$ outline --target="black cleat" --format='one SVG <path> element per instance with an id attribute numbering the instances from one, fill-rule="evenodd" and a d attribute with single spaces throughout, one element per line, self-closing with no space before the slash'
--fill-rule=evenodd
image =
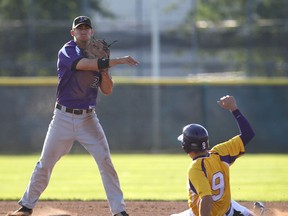
<path id="1" fill-rule="evenodd" d="M 116 214 L 113 216 L 129 216 L 126 211 L 122 211 L 122 212 Z"/>
<path id="2" fill-rule="evenodd" d="M 15 211 L 7 214 L 7 216 L 31 216 L 33 211 L 32 209 L 27 208 L 23 206 L 22 207 Z"/>

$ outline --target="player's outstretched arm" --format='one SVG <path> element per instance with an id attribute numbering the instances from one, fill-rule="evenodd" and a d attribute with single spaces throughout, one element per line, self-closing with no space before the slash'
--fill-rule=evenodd
<path id="1" fill-rule="evenodd" d="M 240 133 L 240 136 L 244 145 L 246 145 L 249 141 L 253 140 L 252 139 L 255 135 L 254 131 L 250 124 L 243 114 L 242 114 L 237 106 L 236 101 L 233 96 L 227 95 L 223 97 L 218 101 L 217 101 L 220 106 L 225 109 L 231 111 L 237 122 Z"/>
<path id="2" fill-rule="evenodd" d="M 77 63 L 76 68 L 78 70 L 86 71 L 87 70 L 93 71 L 97 71 L 110 68 L 116 66 L 116 65 L 125 64 L 131 66 L 135 66 L 139 64 L 140 63 L 133 58 L 134 57 L 128 56 L 123 56 L 125 57 L 121 57 L 112 59 L 100 59 L 96 58 L 96 59 L 83 58 Z"/>

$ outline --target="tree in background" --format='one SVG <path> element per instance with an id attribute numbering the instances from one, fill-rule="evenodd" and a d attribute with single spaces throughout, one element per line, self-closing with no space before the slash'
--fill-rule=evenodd
<path id="1" fill-rule="evenodd" d="M 60 47 L 63 42 L 70 39 L 69 30 L 71 29 L 72 21 L 76 16 L 82 15 L 86 15 L 90 16 L 95 13 L 106 17 L 114 18 L 114 14 L 105 8 L 102 0 L 65 0 L 61 1 L 53 0 L 0 0 L 0 44 L 1 48 L 0 55 L 0 75 L 5 76 L 17 76 L 54 75 L 55 71 L 55 56 Z"/>
<path id="2" fill-rule="evenodd" d="M 288 15 L 287 11 L 288 7 L 288 0 L 240 0 L 236 1 L 224 0 L 189 0 L 195 4 L 187 15 L 185 20 L 180 27 L 181 31 L 185 33 L 187 40 L 196 39 L 199 50 L 202 59 L 206 59 L 213 58 L 213 62 L 217 57 L 219 61 L 225 61 L 224 64 L 230 64 L 234 61 L 238 66 L 239 70 L 245 70 L 248 75 L 281 76 L 288 76 L 287 47 L 288 26 L 287 28 Z M 214 47 L 221 47 L 221 52 L 215 53 Z M 210 49 L 209 54 L 200 51 L 206 48 Z"/>
<path id="3" fill-rule="evenodd" d="M 63 1 L 51 0 L 0 0 L 0 18 L 2 21 L 7 20 L 27 20 L 32 16 L 38 20 L 70 20 L 74 18 L 78 15 L 84 13 L 88 15 L 94 12 L 98 13 L 103 16 L 108 17 L 114 17 L 113 13 L 106 9 L 103 5 L 103 0 L 67 0 Z"/>
<path id="4" fill-rule="evenodd" d="M 244 21 L 247 14 L 247 10 L 251 7 L 254 8 L 253 11 L 255 18 L 260 19 L 287 19 L 287 10 L 288 4 L 287 0 L 276 0 L 278 1 L 270 0 L 240 0 L 236 1 L 224 0 L 197 0 L 197 11 L 196 20 L 206 20 L 215 21 L 232 19 L 240 21 Z"/>
<path id="5" fill-rule="evenodd" d="M 191 3 L 191 9 L 180 27 L 170 34 L 174 38 L 178 36 L 183 39 L 185 46 L 197 47 L 199 58 L 205 66 L 202 71 L 246 71 L 248 75 L 288 76 L 287 60 L 288 16 L 287 10 L 288 6 L 288 0 L 239 0 L 235 1 L 227 0 L 174 0 L 173 4 L 167 4 L 168 9 L 173 14 L 173 9 L 185 1 Z M 105 7 L 106 0 L 0 0 L 0 75 L 15 76 L 40 76 L 55 75 L 55 56 L 63 42 L 71 38 L 69 31 L 71 27 L 71 20 L 78 15 L 84 14 L 93 17 L 94 14 L 112 18 L 116 18 L 114 14 Z M 129 32 L 125 32 L 128 38 Z"/>

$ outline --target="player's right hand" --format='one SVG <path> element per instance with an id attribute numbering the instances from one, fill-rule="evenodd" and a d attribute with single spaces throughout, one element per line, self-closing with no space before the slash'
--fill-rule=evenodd
<path id="1" fill-rule="evenodd" d="M 125 57 L 121 57 L 114 59 L 110 59 L 110 67 L 112 67 L 119 64 L 126 64 L 130 66 L 135 66 L 139 64 L 139 62 L 132 57 L 130 56 L 123 56 Z"/>
<path id="2" fill-rule="evenodd" d="M 223 108 L 227 110 L 230 110 L 231 112 L 237 109 L 238 109 L 236 102 L 233 96 L 228 95 L 221 97 L 219 101 L 216 102 Z"/>

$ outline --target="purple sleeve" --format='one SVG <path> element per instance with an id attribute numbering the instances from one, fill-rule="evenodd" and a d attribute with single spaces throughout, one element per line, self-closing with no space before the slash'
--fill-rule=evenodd
<path id="1" fill-rule="evenodd" d="M 248 144 L 249 141 L 251 141 L 255 134 L 250 124 L 246 118 L 243 115 L 240 111 L 241 110 L 237 109 L 236 110 L 232 112 L 232 113 L 236 120 L 238 125 L 238 127 L 240 131 L 240 138 L 241 138 L 244 145 Z"/>
<path id="2" fill-rule="evenodd" d="M 84 57 L 83 54 L 74 41 L 70 41 L 64 45 L 60 50 L 58 54 L 58 59 L 57 64 L 58 74 L 61 79 L 65 73 L 69 74 L 76 70 L 76 66 L 79 61 Z"/>

